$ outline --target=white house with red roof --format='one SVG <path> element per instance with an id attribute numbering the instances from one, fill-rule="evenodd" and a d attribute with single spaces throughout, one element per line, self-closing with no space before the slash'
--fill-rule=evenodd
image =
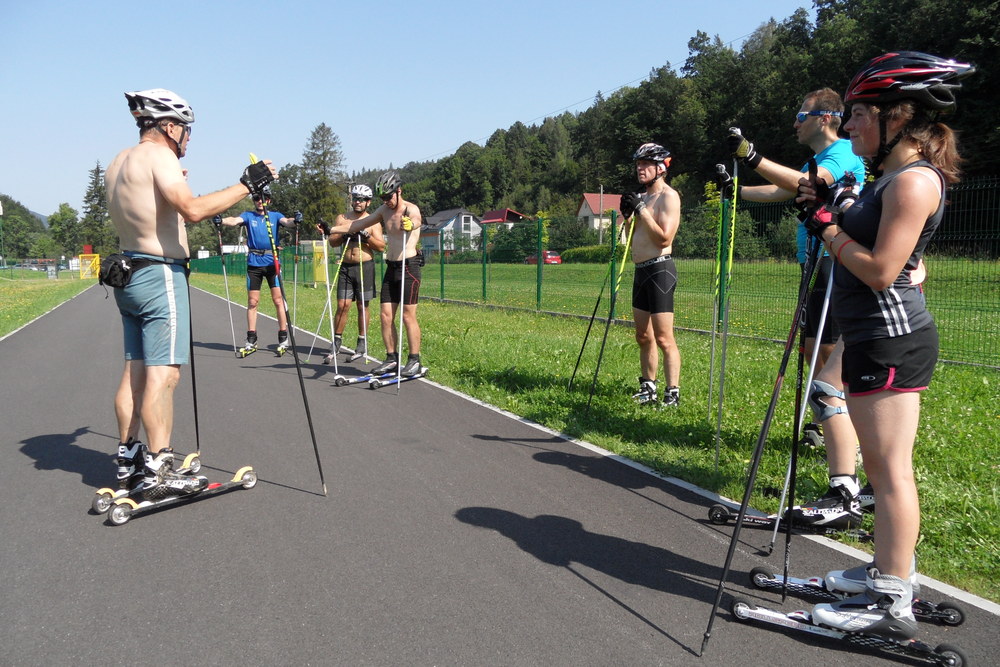
<path id="1" fill-rule="evenodd" d="M 577 216 L 586 227 L 593 230 L 607 229 L 611 223 L 611 212 L 620 210 L 621 194 L 603 193 L 584 193 L 580 201 Z"/>

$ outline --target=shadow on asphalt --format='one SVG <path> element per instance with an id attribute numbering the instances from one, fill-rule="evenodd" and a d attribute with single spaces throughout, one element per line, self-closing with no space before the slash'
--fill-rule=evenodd
<path id="1" fill-rule="evenodd" d="M 56 433 L 33 436 L 22 441 L 21 452 L 35 461 L 34 466 L 36 470 L 62 470 L 80 475 L 83 484 L 95 488 L 106 486 L 115 480 L 114 455 L 109 446 L 109 452 L 100 452 L 76 445 L 78 438 L 88 433 L 106 437 L 117 445 L 117 437 L 94 432 L 88 426 L 78 428 L 71 433 Z"/>
<path id="2" fill-rule="evenodd" d="M 700 601 L 709 605 L 713 602 L 716 588 L 705 583 L 719 577 L 721 568 L 685 557 L 665 549 L 613 536 L 588 532 L 579 521 L 560 516 L 542 515 L 532 518 L 502 509 L 483 507 L 468 507 L 455 512 L 456 518 L 467 524 L 496 531 L 513 541 L 519 548 L 546 563 L 565 568 L 656 631 L 693 655 L 697 655 L 694 650 L 642 615 L 573 567 L 575 563 L 630 584 Z"/>

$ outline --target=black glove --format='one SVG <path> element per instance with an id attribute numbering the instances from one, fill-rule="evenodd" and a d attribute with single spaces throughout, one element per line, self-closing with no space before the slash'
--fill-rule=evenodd
<path id="1" fill-rule="evenodd" d="M 300 211 L 296 211 L 294 215 L 294 220 L 296 224 L 302 223 L 304 218 L 303 219 L 303 215 Z"/>
<path id="2" fill-rule="evenodd" d="M 740 129 L 732 126 L 729 130 L 730 133 L 727 139 L 728 146 L 730 151 L 733 156 L 740 159 L 748 166 L 755 170 L 763 158 L 756 151 L 753 143 L 743 136 Z"/>
<path id="3" fill-rule="evenodd" d="M 621 196 L 620 210 L 624 218 L 629 219 L 635 214 L 639 213 L 647 206 L 639 194 L 630 192 Z"/>
<path id="4" fill-rule="evenodd" d="M 727 199 L 731 198 L 734 193 L 734 185 L 732 177 L 727 171 L 725 166 L 721 164 L 717 164 L 715 177 L 718 189 L 722 198 Z"/>
<path id="5" fill-rule="evenodd" d="M 326 221 L 321 218 L 318 223 L 321 228 L 326 236 L 330 236 L 330 225 Z"/>
<path id="6" fill-rule="evenodd" d="M 263 162 L 258 162 L 247 166 L 243 173 L 240 181 L 248 190 L 251 195 L 261 195 L 263 188 L 275 180 L 268 165 Z"/>
<path id="7" fill-rule="evenodd" d="M 222 216 L 218 214 L 214 216 L 213 215 L 212 222 L 217 228 L 221 227 L 223 220 Z"/>
<path id="8" fill-rule="evenodd" d="M 366 228 L 358 232 L 358 236 L 359 236 L 361 240 L 365 241 L 369 240 L 371 236 L 371 232 Z"/>

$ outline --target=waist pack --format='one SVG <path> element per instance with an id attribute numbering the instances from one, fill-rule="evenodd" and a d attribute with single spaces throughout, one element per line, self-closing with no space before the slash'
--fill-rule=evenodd
<path id="1" fill-rule="evenodd" d="M 104 258 L 101 262 L 98 279 L 99 284 L 121 289 L 128 285 L 134 272 L 156 262 L 147 258 L 137 258 L 118 253 L 114 253 Z"/>

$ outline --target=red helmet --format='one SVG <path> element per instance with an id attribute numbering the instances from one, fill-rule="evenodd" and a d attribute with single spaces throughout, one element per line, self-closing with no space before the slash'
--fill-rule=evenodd
<path id="1" fill-rule="evenodd" d="M 961 86 L 960 80 L 976 71 L 973 65 L 914 51 L 900 51 L 883 54 L 869 61 L 854 77 L 849 85 L 844 98 L 845 103 L 863 103 L 878 104 L 910 99 L 931 110 L 942 111 L 953 109 L 956 103 L 954 94 Z"/>

